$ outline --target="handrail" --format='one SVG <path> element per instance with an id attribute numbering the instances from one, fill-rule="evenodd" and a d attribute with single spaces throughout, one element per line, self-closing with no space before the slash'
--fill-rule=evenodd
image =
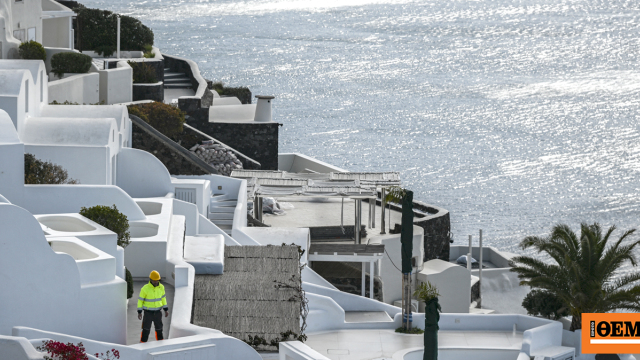
<path id="1" fill-rule="evenodd" d="M 135 125 L 139 126 L 144 131 L 153 137 L 169 146 L 175 151 L 179 153 L 192 163 L 207 172 L 214 174 L 220 174 L 217 170 L 185 148 L 175 142 L 138 117 L 134 115 L 129 114 L 129 117 Z"/>

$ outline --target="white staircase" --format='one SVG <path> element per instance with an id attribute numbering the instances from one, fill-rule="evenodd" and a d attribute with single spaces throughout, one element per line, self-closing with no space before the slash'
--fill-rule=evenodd
<path id="1" fill-rule="evenodd" d="M 190 79 L 185 73 L 171 72 L 169 68 L 164 68 L 164 89 L 192 89 L 193 87 Z"/>
<path id="2" fill-rule="evenodd" d="M 237 199 L 231 198 L 224 194 L 213 194 L 210 202 L 208 218 L 218 227 L 229 235 L 231 235 L 234 213 L 237 203 Z"/>

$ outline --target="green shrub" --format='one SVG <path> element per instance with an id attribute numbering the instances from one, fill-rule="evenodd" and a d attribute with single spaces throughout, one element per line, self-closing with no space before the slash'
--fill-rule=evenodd
<path id="1" fill-rule="evenodd" d="M 126 267 L 125 270 L 125 275 L 127 286 L 127 299 L 130 299 L 133 295 L 134 291 L 133 282 L 133 278 L 130 272 Z"/>
<path id="2" fill-rule="evenodd" d="M 99 205 L 88 208 L 82 207 L 79 213 L 83 216 L 116 233 L 118 237 L 117 244 L 124 248 L 130 243 L 129 223 L 127 217 L 119 211 L 115 205 L 111 207 Z"/>
<path id="3" fill-rule="evenodd" d="M 153 46 L 148 44 L 143 47 L 144 49 L 144 57 L 147 58 L 155 58 L 155 52 L 153 52 Z"/>
<path id="4" fill-rule="evenodd" d="M 116 50 L 117 38 L 117 14 L 110 11 L 97 9 L 82 8 L 77 10 L 77 18 L 79 41 L 82 50 L 92 50 L 107 56 L 111 54 Z M 126 51 L 143 51 L 145 45 L 154 44 L 154 36 L 152 31 L 137 19 L 126 15 L 119 15 L 121 19 L 121 50 Z"/>
<path id="5" fill-rule="evenodd" d="M 59 165 L 54 164 L 50 162 L 45 162 L 35 158 L 33 154 L 26 153 L 24 157 L 24 166 L 25 176 L 24 180 L 25 184 L 78 184 L 79 182 L 73 179 L 69 179 L 67 171 Z"/>
<path id="6" fill-rule="evenodd" d="M 137 116 L 168 137 L 171 138 L 178 135 L 183 132 L 183 125 L 185 121 L 185 113 L 178 108 L 170 105 L 159 102 L 154 102 L 152 103 L 148 103 L 128 106 L 129 113 Z"/>
<path id="7" fill-rule="evenodd" d="M 128 111 L 129 115 L 134 115 L 146 122 L 149 123 L 149 120 L 147 114 L 138 106 L 130 105 L 132 106 L 128 106 Z"/>
<path id="8" fill-rule="evenodd" d="M 144 62 L 140 62 L 128 61 L 128 65 L 129 64 L 133 70 L 133 84 L 142 84 L 157 83 L 158 81 L 156 75 L 155 69 L 150 65 Z"/>
<path id="9" fill-rule="evenodd" d="M 41 60 L 46 61 L 46 52 L 43 46 L 39 43 L 33 40 L 26 42 L 22 43 L 19 47 L 19 55 L 22 59 L 26 59 Z"/>
<path id="10" fill-rule="evenodd" d="M 568 307 L 564 305 L 560 299 L 555 295 L 546 291 L 532 290 L 527 294 L 522 303 L 522 305 L 527 311 L 528 315 L 541 316 L 551 319 L 557 320 L 569 314 Z"/>
<path id="11" fill-rule="evenodd" d="M 229 87 L 225 86 L 223 82 L 217 82 L 213 83 L 209 83 L 209 89 L 214 90 L 221 96 L 231 96 L 236 97 L 240 100 L 242 104 L 250 104 L 252 95 L 250 89 L 246 87 Z"/>
<path id="12" fill-rule="evenodd" d="M 92 59 L 90 56 L 84 54 L 73 52 L 63 52 L 54 54 L 51 58 L 51 62 L 52 72 L 59 76 L 65 73 L 87 73 L 91 67 Z"/>

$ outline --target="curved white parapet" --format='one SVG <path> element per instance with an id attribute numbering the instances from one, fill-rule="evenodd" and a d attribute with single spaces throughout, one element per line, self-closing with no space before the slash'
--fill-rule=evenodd
<path id="1" fill-rule="evenodd" d="M 314 293 L 332 298 L 336 303 L 346 311 L 383 311 L 393 318 L 396 314 L 400 314 L 401 310 L 400 308 L 372 299 L 363 297 L 358 295 L 351 294 L 338 290 L 332 289 L 319 285 L 303 282 L 303 289 L 308 293 Z"/>
<path id="2" fill-rule="evenodd" d="M 80 276 L 80 281 L 83 286 L 92 284 L 107 283 L 114 280 L 116 273 L 116 258 L 94 247 L 79 239 L 71 237 L 58 238 L 49 236 L 48 241 L 52 250 L 57 254 L 65 254 L 70 256 L 75 260 Z"/>
<path id="3" fill-rule="evenodd" d="M 0 301 L 7 309 L 0 318 L 0 334 L 8 335 L 14 326 L 21 325 L 41 328 L 53 331 L 79 335 L 116 343 L 124 343 L 126 339 L 126 282 L 116 276 L 115 267 L 115 258 L 73 237 L 57 238 L 49 238 L 57 243 L 49 246 L 40 224 L 31 214 L 15 205 L 0 204 L 0 276 L 3 280 Z M 43 299 L 54 307 L 42 306 Z M 86 318 L 92 318 L 92 322 L 87 322 Z"/>
<path id="4" fill-rule="evenodd" d="M 97 205 L 111 206 L 116 205 L 119 211 L 123 213 L 131 221 L 147 219 L 139 207 L 127 193 L 117 186 L 105 185 L 24 185 L 24 198 L 18 205 L 26 209 L 33 214 L 48 214 L 77 213 L 81 207 L 91 207 Z"/>
<path id="5" fill-rule="evenodd" d="M 26 338 L 0 335 L 0 359 L 25 360 L 40 360 L 44 359 L 42 353 L 38 352 L 35 348 Z"/>
<path id="6" fill-rule="evenodd" d="M 173 187 L 170 175 L 164 164 L 153 155 L 145 151 L 131 148 L 123 148 L 118 155 L 117 162 L 117 177 L 116 184 L 132 197 L 140 198 L 159 197 L 163 197 L 168 193 L 173 191 Z"/>

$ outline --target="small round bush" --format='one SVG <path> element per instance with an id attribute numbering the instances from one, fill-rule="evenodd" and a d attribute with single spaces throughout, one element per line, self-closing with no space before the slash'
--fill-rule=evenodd
<path id="1" fill-rule="evenodd" d="M 149 84 L 149 83 L 153 84 L 158 82 L 155 70 L 151 65 L 141 62 L 128 61 L 128 63 L 131 67 L 133 71 L 133 83 L 136 84 Z"/>
<path id="2" fill-rule="evenodd" d="M 19 47 L 19 55 L 22 59 L 26 59 L 39 60 L 46 61 L 46 52 L 43 46 L 39 43 L 33 40 L 26 42 L 22 43 Z"/>
<path id="3" fill-rule="evenodd" d="M 111 207 L 99 205 L 88 208 L 82 207 L 79 214 L 116 233 L 118 237 L 118 245 L 124 248 L 130 243 L 129 223 L 127 217 L 119 211 L 115 205 Z"/>
<path id="4" fill-rule="evenodd" d="M 568 307 L 564 305 L 562 301 L 555 295 L 546 291 L 532 290 L 525 297 L 521 305 L 527 310 L 528 315 L 541 316 L 551 319 L 557 320 L 565 316 L 569 315 Z"/>
<path id="5" fill-rule="evenodd" d="M 28 153 L 24 155 L 24 176 L 25 174 L 24 183 L 27 184 L 75 184 L 79 183 L 77 180 L 69 179 L 67 171 L 59 165 L 39 160 L 32 154 Z"/>
<path id="6" fill-rule="evenodd" d="M 91 67 L 92 59 L 90 56 L 84 54 L 73 52 L 60 52 L 62 53 L 57 53 L 52 56 L 51 61 L 52 72 L 59 76 L 65 73 L 87 73 Z"/>
<path id="7" fill-rule="evenodd" d="M 159 102 L 154 102 L 152 103 L 148 103 L 129 106 L 129 113 L 137 116 L 168 137 L 172 138 L 182 133 L 185 120 L 185 113 L 178 108 L 170 105 Z"/>
<path id="8" fill-rule="evenodd" d="M 133 296 L 134 290 L 133 282 L 133 278 L 130 272 L 126 267 L 125 270 L 125 275 L 127 286 L 127 299 L 129 299 Z"/>

